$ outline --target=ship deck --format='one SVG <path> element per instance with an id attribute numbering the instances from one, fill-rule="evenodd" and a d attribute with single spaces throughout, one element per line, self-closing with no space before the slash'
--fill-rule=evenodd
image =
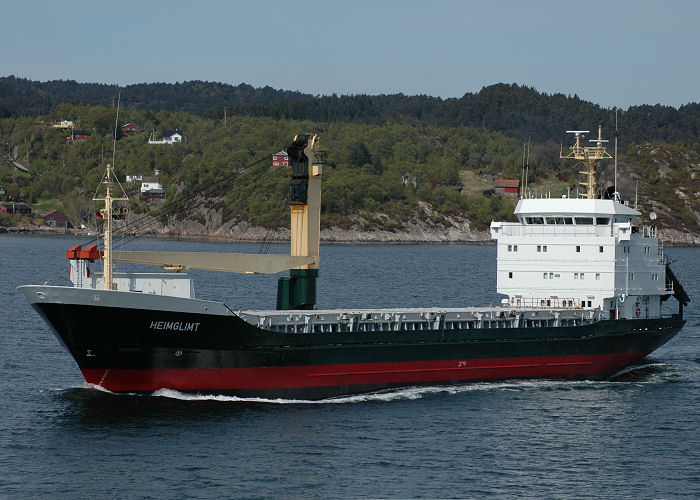
<path id="1" fill-rule="evenodd" d="M 497 307 L 470 307 L 468 308 L 409 308 L 298 310 L 285 311 L 275 310 L 245 310 L 235 312 L 245 321 L 262 329 L 287 333 L 358 332 L 389 331 L 452 330 L 501 328 L 533 328 L 575 326 L 597 322 L 602 318 L 602 310 L 595 308 L 575 309 L 571 308 Z"/>

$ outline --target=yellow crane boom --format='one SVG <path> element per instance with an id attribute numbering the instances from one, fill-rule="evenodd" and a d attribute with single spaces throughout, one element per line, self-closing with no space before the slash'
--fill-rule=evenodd
<path id="1" fill-rule="evenodd" d="M 255 274 L 272 274 L 309 265 L 318 264 L 314 256 L 295 256 L 279 254 L 251 254 L 229 253 L 191 252 L 125 251 L 114 251 L 111 260 L 130 263 L 154 265 L 170 269 L 199 269 L 215 271 Z"/>

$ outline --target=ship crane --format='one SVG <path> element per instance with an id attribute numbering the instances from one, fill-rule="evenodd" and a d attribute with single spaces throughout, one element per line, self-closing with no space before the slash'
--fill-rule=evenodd
<path id="1" fill-rule="evenodd" d="M 322 169 L 324 158 L 318 135 L 302 134 L 295 137 L 294 141 L 287 151 L 292 167 L 289 195 L 291 218 L 291 254 L 252 254 L 197 252 L 112 251 L 111 202 L 120 199 L 111 196 L 113 171 L 108 164 L 104 182 L 107 186 L 107 195 L 103 198 L 94 198 L 105 201 L 105 209 L 101 210 L 105 219 L 104 252 L 96 258 L 103 258 L 105 289 L 116 289 L 112 277 L 112 261 L 158 266 L 170 270 L 198 269 L 249 274 L 272 274 L 290 269 L 290 276 L 279 278 L 277 304 L 277 309 L 312 309 L 316 301 L 316 279 L 318 275 L 320 252 L 320 218 Z"/>
<path id="2" fill-rule="evenodd" d="M 595 146 L 582 146 L 581 141 L 589 131 L 585 130 L 568 130 L 565 132 L 574 134 L 575 140 L 575 144 L 569 148 L 570 152 L 565 155 L 560 153 L 560 159 L 574 159 L 584 164 L 586 168 L 578 172 L 583 177 L 579 182 L 579 190 L 578 197 L 581 198 L 591 199 L 595 198 L 597 189 L 596 178 L 596 174 L 601 160 L 606 159 L 612 159 L 612 157 L 607 151 L 604 144 L 609 141 L 602 138 L 602 127 L 599 126 L 597 139 L 589 139 L 589 142 L 595 143 Z"/>

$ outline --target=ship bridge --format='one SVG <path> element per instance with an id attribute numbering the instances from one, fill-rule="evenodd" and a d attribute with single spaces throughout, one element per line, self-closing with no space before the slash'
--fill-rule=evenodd
<path id="1" fill-rule="evenodd" d="M 518 223 L 492 222 L 491 235 L 498 243 L 497 292 L 507 295 L 506 302 L 514 305 L 547 307 L 555 304 L 571 307 L 599 307 L 609 318 L 656 318 L 660 316 L 661 299 L 673 293 L 672 285 L 667 285 L 665 256 L 659 247 L 655 226 L 639 227 L 634 224 L 640 212 L 626 204 L 613 200 L 572 198 L 520 199 L 515 211 Z"/>
<path id="2" fill-rule="evenodd" d="M 529 217 L 533 218 L 558 217 L 573 217 L 586 218 L 591 217 L 602 218 L 606 217 L 617 222 L 633 222 L 641 213 L 625 204 L 608 199 L 576 199 L 566 197 L 562 198 L 520 199 L 514 212 L 519 219 Z M 584 220 L 579 220 L 577 224 L 585 224 Z M 566 224 L 575 224 L 575 221 L 567 221 Z M 531 223 L 546 223 L 540 220 Z M 556 223 L 550 221 L 547 223 Z"/>

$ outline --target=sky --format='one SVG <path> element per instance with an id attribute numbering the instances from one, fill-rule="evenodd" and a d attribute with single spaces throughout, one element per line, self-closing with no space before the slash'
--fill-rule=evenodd
<path id="1" fill-rule="evenodd" d="M 315 95 L 344 94 L 421 94 L 443 97 L 459 97 L 496 83 L 518 83 L 544 92 L 573 95 L 608 108 L 659 103 L 676 107 L 700 100 L 700 0 L 537 1 L 495 0 L 379 0 L 327 1 L 121 0 L 115 2 L 71 0 L 0 0 L 0 76 L 14 76 L 42 81 L 60 79 L 125 85 L 148 82 L 212 81 L 298 91 Z"/>

